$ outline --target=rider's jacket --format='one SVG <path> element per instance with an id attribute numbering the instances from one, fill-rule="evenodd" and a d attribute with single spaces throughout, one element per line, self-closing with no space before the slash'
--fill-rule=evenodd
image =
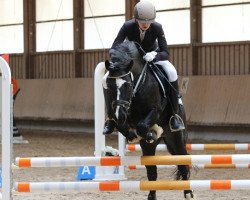
<path id="1" fill-rule="evenodd" d="M 169 56 L 169 53 L 167 48 L 167 44 L 162 26 L 160 23 L 155 22 L 151 23 L 151 24 L 148 30 L 146 31 L 144 39 L 141 42 L 140 36 L 140 32 L 139 27 L 135 19 L 131 19 L 133 20 L 126 21 L 121 28 L 119 32 L 112 45 L 111 49 L 112 49 L 119 44 L 123 42 L 124 42 L 125 39 L 139 43 L 146 53 L 147 52 L 156 51 L 157 53 L 155 60 L 155 61 L 168 60 Z"/>

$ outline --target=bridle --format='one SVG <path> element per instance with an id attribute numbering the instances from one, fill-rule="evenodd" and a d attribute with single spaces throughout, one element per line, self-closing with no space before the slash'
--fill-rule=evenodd
<path id="1" fill-rule="evenodd" d="M 125 76 L 129 76 L 131 77 L 131 81 L 130 83 L 126 82 L 132 87 L 133 87 L 133 92 L 131 94 L 129 98 L 129 101 L 123 100 L 116 100 L 112 101 L 112 107 L 113 109 L 118 106 L 120 106 L 124 108 L 127 112 L 130 108 L 130 104 L 131 106 L 132 99 L 135 95 L 139 89 L 139 85 L 144 83 L 146 75 L 146 71 L 148 64 L 148 62 L 146 62 L 138 79 L 135 85 L 135 87 L 132 86 L 134 85 L 133 80 L 134 82 L 134 77 L 132 72 L 131 71 L 125 74 L 118 76 L 108 76 L 107 78 L 117 79 L 127 77 Z"/>
<path id="2" fill-rule="evenodd" d="M 117 100 L 113 100 L 111 106 L 112 104 L 112 109 L 117 108 L 115 107 L 119 106 L 123 107 L 127 112 L 130 108 L 130 107 L 133 95 L 133 91 L 130 96 L 128 101 L 126 100 L 120 100 L 122 99 Z M 131 82 L 126 81 L 127 85 L 128 83 L 130 87 L 133 88 L 133 83 L 134 77 L 132 72 L 128 72 L 128 73 L 118 76 L 109 76 L 106 78 L 115 79 L 121 79 L 125 80 L 124 78 L 128 76 L 130 76 Z"/>

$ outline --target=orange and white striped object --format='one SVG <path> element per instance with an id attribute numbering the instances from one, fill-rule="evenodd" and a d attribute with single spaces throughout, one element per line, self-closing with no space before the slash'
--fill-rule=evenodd
<path id="1" fill-rule="evenodd" d="M 195 150 L 242 150 L 249 151 L 250 149 L 250 144 L 244 143 L 240 144 L 188 144 L 187 143 L 186 148 L 188 151 Z M 141 151 L 141 148 L 139 144 L 130 144 L 126 145 L 126 150 L 131 152 L 134 151 Z M 156 149 L 156 150 L 161 151 L 167 150 L 167 146 L 164 144 L 159 144 Z"/>
<path id="2" fill-rule="evenodd" d="M 15 190 L 18 192 L 61 192 L 84 191 L 88 192 L 95 191 L 137 191 L 160 190 L 250 190 L 250 180 L 193 180 L 189 181 L 118 181 L 96 182 L 15 182 Z"/>
<path id="3" fill-rule="evenodd" d="M 190 168 L 207 169 L 239 169 L 243 168 L 246 169 L 250 169 L 250 164 L 200 164 L 198 165 L 190 166 Z M 127 166 L 127 169 L 131 170 L 142 169 L 146 169 L 145 166 L 139 165 L 131 165 Z M 176 167 L 176 165 L 161 165 L 157 166 L 157 169 L 175 169 Z"/>
<path id="4" fill-rule="evenodd" d="M 188 165 L 211 164 L 250 164 L 250 154 L 233 154 L 231 155 L 187 155 L 165 156 L 127 156 L 119 157 L 121 156 L 99 157 L 45 157 L 23 158 L 16 158 L 16 165 L 19 167 L 27 167 L 25 168 L 34 167 L 65 167 L 88 166 L 118 166 L 141 165 Z"/>

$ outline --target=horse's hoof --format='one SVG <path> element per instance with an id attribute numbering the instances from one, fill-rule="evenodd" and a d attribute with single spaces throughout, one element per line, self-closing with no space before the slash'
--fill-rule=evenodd
<path id="1" fill-rule="evenodd" d="M 103 135 L 108 135 L 112 133 L 114 131 L 115 127 L 115 122 L 112 120 L 107 120 L 105 123 L 105 125 L 103 131 Z"/>
<path id="2" fill-rule="evenodd" d="M 150 194 L 152 193 L 149 193 L 148 198 L 148 200 L 157 200 L 156 195 L 156 193 Z"/>
<path id="3" fill-rule="evenodd" d="M 130 144 L 138 144 L 142 138 L 143 137 L 137 136 L 138 137 L 132 140 L 128 140 L 127 138 L 127 142 Z"/>
<path id="4" fill-rule="evenodd" d="M 157 136 L 155 132 L 153 131 L 151 131 L 147 133 L 146 140 L 147 143 L 155 143 L 153 142 L 157 141 Z"/>
<path id="5" fill-rule="evenodd" d="M 192 190 L 189 192 L 187 192 L 183 195 L 185 196 L 185 200 L 195 200 L 194 197 L 193 191 Z"/>

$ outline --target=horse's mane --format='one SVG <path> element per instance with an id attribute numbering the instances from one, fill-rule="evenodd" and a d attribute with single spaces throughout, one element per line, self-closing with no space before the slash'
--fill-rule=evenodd
<path id="1" fill-rule="evenodd" d="M 110 58 L 111 62 L 115 64 L 115 65 L 126 66 L 133 60 L 139 59 L 139 52 L 134 42 L 130 41 L 126 41 L 118 45 L 114 48 L 110 50 Z"/>

